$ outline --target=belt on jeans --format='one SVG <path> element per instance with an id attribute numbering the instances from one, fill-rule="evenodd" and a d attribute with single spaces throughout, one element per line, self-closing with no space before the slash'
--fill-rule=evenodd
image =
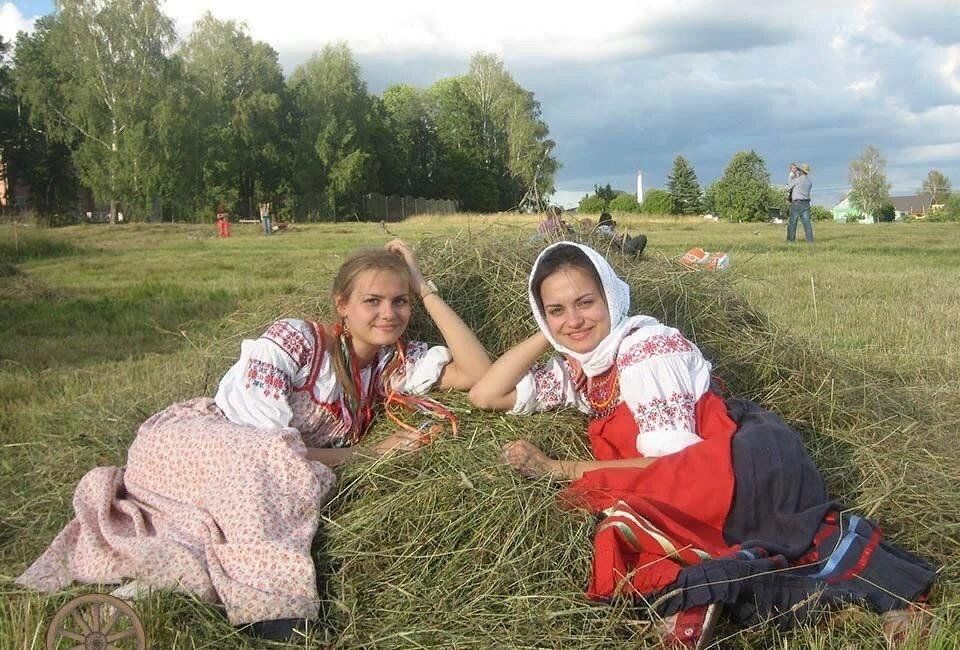
<path id="1" fill-rule="evenodd" d="M 791 201 L 793 203 L 809 203 L 810 201 L 810 199 L 796 199 Z"/>

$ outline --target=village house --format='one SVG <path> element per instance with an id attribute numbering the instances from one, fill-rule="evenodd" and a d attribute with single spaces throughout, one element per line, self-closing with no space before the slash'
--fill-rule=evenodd
<path id="1" fill-rule="evenodd" d="M 941 208 L 942 204 L 934 204 L 932 195 L 926 193 L 914 194 L 916 195 L 890 197 L 889 202 L 894 208 L 896 221 L 902 220 L 906 217 L 923 218 L 932 211 Z M 872 215 L 866 215 L 853 205 L 848 192 L 831 210 L 834 220 L 840 222 L 855 220 L 865 223 L 871 223 L 875 220 Z"/>

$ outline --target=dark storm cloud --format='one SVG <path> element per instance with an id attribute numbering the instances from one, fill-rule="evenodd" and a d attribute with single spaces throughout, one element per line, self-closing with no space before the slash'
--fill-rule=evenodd
<path id="1" fill-rule="evenodd" d="M 787 164 L 795 159 L 811 162 L 815 171 L 815 199 L 827 205 L 843 194 L 849 164 L 868 145 L 877 146 L 888 159 L 888 175 L 898 192 L 914 191 L 930 168 L 937 168 L 960 182 L 960 155 L 954 156 L 952 145 L 960 141 L 960 94 L 946 71 L 951 45 L 960 41 L 960 5 L 943 3 L 924 7 L 857 9 L 855 5 L 812 7 L 817 24 L 752 3 L 741 3 L 727 13 L 705 12 L 629 19 L 591 46 L 558 42 L 555 56 L 526 53 L 505 42 L 501 55 L 517 82 L 535 93 L 557 145 L 556 154 L 563 164 L 556 181 L 558 189 L 587 190 L 606 181 L 621 189 L 634 189 L 636 168 L 643 168 L 647 187 L 664 185 L 675 155 L 683 155 L 693 162 L 703 185 L 717 178 L 735 152 L 753 149 L 766 160 L 773 182 L 782 182 Z M 379 93 L 393 83 L 407 83 L 426 88 L 440 78 L 465 73 L 470 62 L 467 54 L 398 54 L 357 54 L 369 91 Z M 280 52 L 288 73 L 310 53 Z"/>

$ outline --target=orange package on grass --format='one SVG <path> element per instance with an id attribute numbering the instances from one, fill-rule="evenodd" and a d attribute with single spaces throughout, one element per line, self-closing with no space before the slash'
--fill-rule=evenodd
<path id="1" fill-rule="evenodd" d="M 689 250 L 679 258 L 679 263 L 688 268 L 698 270 L 706 269 L 709 270 L 721 270 L 729 267 L 730 264 L 729 255 L 724 252 L 717 252 L 711 253 L 699 247 L 694 247 Z"/>

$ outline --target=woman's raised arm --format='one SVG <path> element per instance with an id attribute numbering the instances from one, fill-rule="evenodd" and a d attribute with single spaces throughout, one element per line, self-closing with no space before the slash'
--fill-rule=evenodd
<path id="1" fill-rule="evenodd" d="M 469 390 L 488 369 L 491 363 L 488 355 L 475 335 L 463 321 L 427 283 L 422 274 L 415 254 L 410 246 L 401 240 L 396 239 L 386 244 L 385 248 L 402 256 L 409 267 L 414 290 L 420 297 L 427 312 L 438 328 L 451 354 L 452 360 L 444 369 L 440 377 L 439 388 Z"/>

